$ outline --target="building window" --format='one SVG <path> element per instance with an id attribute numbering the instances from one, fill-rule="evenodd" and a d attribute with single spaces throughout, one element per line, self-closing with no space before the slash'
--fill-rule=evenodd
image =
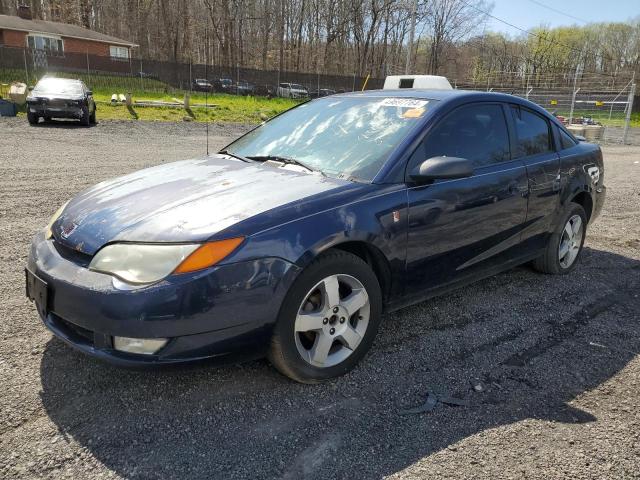
<path id="1" fill-rule="evenodd" d="M 27 43 L 29 48 L 33 50 L 42 50 L 55 55 L 62 55 L 64 51 L 63 48 L 63 43 L 62 39 L 58 37 L 31 34 L 27 36 Z"/>
<path id="2" fill-rule="evenodd" d="M 110 56 L 114 59 L 122 59 L 126 60 L 129 59 L 129 48 L 127 47 L 114 46 L 110 46 Z"/>

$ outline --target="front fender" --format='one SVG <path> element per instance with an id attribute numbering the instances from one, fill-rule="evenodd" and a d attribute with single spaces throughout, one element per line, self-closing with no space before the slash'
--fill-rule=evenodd
<path id="1" fill-rule="evenodd" d="M 356 201 L 291 220 L 248 236 L 242 247 L 225 261 L 233 262 L 268 256 L 281 258 L 294 264 L 302 270 L 324 251 L 347 242 L 360 242 L 374 247 L 383 254 L 391 269 L 391 283 L 396 286 L 401 284 L 401 276 L 404 272 L 406 250 L 407 214 L 407 197 L 405 188 L 397 188 L 363 198 Z"/>

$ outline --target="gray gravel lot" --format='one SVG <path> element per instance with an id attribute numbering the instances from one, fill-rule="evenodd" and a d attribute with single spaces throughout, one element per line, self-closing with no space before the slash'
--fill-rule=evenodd
<path id="1" fill-rule="evenodd" d="M 93 183 L 147 166 L 203 154 L 205 133 L 202 125 L 104 122 L 87 129 L 64 124 L 29 128 L 25 119 L 0 119 L 0 478 L 396 478 L 640 478 L 640 147 L 605 147 L 607 201 L 602 216 L 591 226 L 581 263 L 569 277 L 545 276 L 523 267 L 387 316 L 372 351 L 360 366 L 341 379 L 317 386 L 297 385 L 280 375 L 264 361 L 214 368 L 209 364 L 150 371 L 122 370 L 87 358 L 54 339 L 41 324 L 33 306 L 24 298 L 23 269 L 31 236 L 66 199 Z M 428 391 L 444 392 L 470 401 L 469 406 L 441 406 L 423 415 L 400 415 L 400 410 L 422 404 Z M 218 148 L 247 127 L 211 126 L 211 145 Z"/>

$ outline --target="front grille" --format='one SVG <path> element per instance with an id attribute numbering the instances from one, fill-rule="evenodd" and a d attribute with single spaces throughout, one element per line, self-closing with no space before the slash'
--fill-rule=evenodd
<path id="1" fill-rule="evenodd" d="M 53 241 L 54 246 L 61 257 L 76 264 L 76 265 L 87 268 L 91 262 L 92 256 L 82 252 L 76 250 L 70 247 L 65 245 L 54 238 Z"/>

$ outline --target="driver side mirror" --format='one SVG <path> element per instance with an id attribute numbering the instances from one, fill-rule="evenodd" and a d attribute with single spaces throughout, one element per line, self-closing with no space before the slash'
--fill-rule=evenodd
<path id="1" fill-rule="evenodd" d="M 427 159 L 417 166 L 408 176 L 413 180 L 417 182 L 424 182 L 439 179 L 456 179 L 469 177 L 473 175 L 473 166 L 471 161 L 467 159 L 455 157 L 448 157 L 440 156 Z"/>
<path id="2" fill-rule="evenodd" d="M 88 96 L 92 96 L 93 92 L 91 90 L 87 90 L 89 91 L 86 91 L 86 93 Z"/>

